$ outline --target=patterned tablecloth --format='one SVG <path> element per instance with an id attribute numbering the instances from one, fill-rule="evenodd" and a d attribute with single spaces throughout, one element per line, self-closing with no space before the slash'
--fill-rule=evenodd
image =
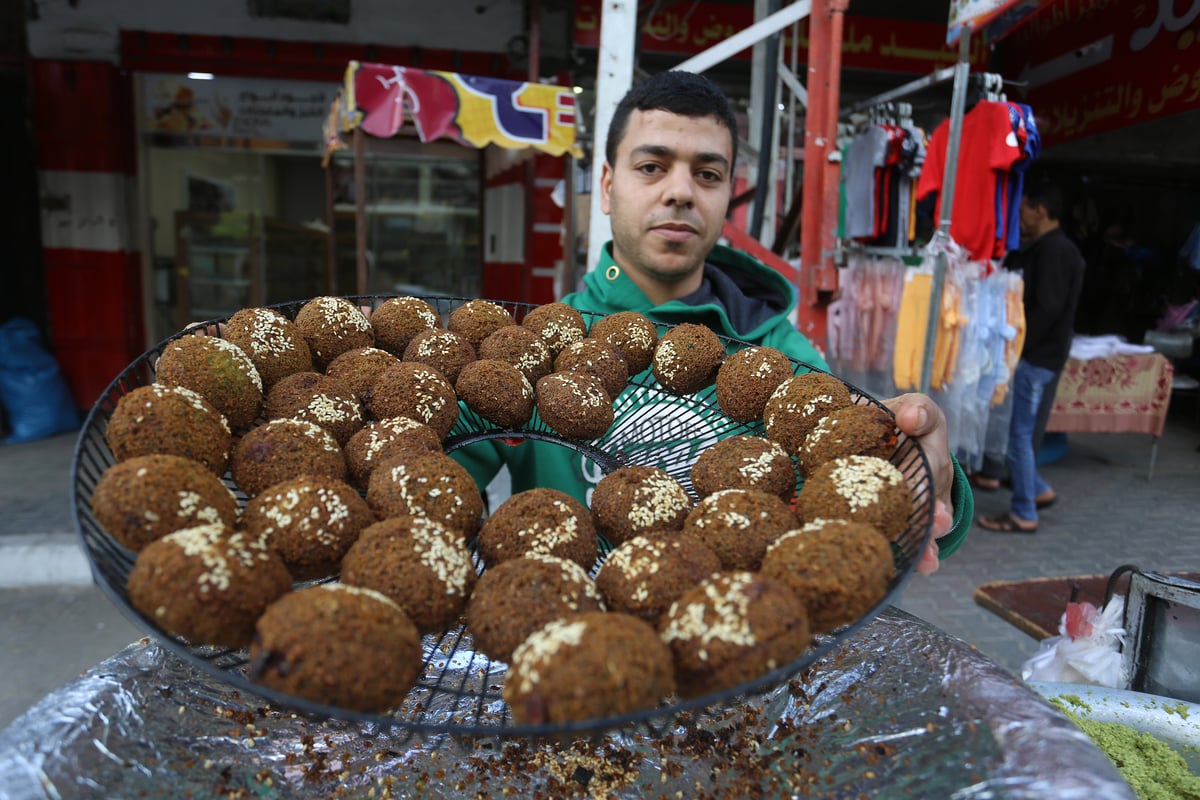
<path id="1" fill-rule="evenodd" d="M 1171 362 L 1159 353 L 1121 355 L 1083 360 L 1069 359 L 1061 375 L 1051 413 L 1046 427 L 1046 431 L 1063 432 L 1142 433 L 1157 437 L 1162 434 L 1170 401 L 1173 370 Z"/>

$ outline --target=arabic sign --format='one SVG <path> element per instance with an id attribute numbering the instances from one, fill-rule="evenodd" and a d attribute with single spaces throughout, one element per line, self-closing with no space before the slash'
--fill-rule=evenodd
<path id="1" fill-rule="evenodd" d="M 1059 0 L 1035 15 L 1006 41 L 1003 59 L 1018 69 L 1017 81 L 1026 84 L 1025 97 L 1034 108 L 1044 144 L 1051 145 L 1199 108 L 1200 98 L 1200 1 L 1146 0 Z"/>
<path id="2" fill-rule="evenodd" d="M 479 149 L 490 144 L 513 149 L 532 147 L 553 155 L 580 154 L 575 141 L 575 96 L 570 87 L 547 85 L 396 66 L 352 61 L 347 68 L 344 91 L 338 111 L 343 132 L 359 127 L 376 137 L 393 137 L 410 117 L 422 142 L 444 137 Z M 326 148 L 338 146 L 326 134 Z"/>
<path id="3" fill-rule="evenodd" d="M 143 131 L 172 135 L 194 135 L 315 144 L 321 139 L 321 124 L 337 91 L 336 84 L 281 80 L 218 77 L 210 80 L 198 80 L 176 75 L 146 74 L 141 75 L 145 112 L 140 124 Z"/>
<path id="4" fill-rule="evenodd" d="M 989 39 L 994 41 L 1002 36 L 1022 19 L 1035 11 L 1044 4 L 1043 0 L 951 0 L 946 37 L 947 44 L 955 44 L 968 26 L 973 31 L 981 31 L 988 29 Z"/>
<path id="5" fill-rule="evenodd" d="M 848 15 L 843 25 L 842 62 L 843 68 L 877 70 L 920 74 L 951 65 L 957 61 L 957 49 L 946 44 L 944 40 L 945 29 L 940 25 Z M 754 23 L 754 10 L 751 4 L 739 6 L 708 3 L 666 4 L 643 24 L 640 39 L 641 51 L 693 55 L 731 37 Z M 577 47 L 599 48 L 602 4 L 599 0 L 580 0 L 576 4 L 574 37 Z M 983 40 L 972 40 L 970 62 L 977 67 L 985 67 L 990 54 Z M 805 61 L 808 49 L 808 22 L 806 18 L 797 25 L 798 59 Z M 790 53 L 793 35 L 790 27 L 781 32 L 783 52 Z M 748 48 L 734 58 L 749 59 L 752 51 Z"/>

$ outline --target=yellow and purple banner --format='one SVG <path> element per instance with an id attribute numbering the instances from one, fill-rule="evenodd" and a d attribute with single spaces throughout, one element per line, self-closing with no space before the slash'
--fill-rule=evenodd
<path id="1" fill-rule="evenodd" d="M 580 154 L 575 137 L 576 95 L 567 87 L 524 82 L 389 65 L 351 61 L 347 69 L 343 93 L 330 118 L 345 132 L 359 127 L 375 137 L 392 137 L 411 119 L 422 143 L 445 137 L 480 149 L 490 144 L 513 149 L 532 147 L 553 155 Z M 336 131 L 326 130 L 327 149 L 335 149 Z"/>

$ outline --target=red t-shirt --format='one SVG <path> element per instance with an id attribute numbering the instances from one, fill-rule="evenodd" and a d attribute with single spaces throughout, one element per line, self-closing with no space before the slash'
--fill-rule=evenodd
<path id="1" fill-rule="evenodd" d="M 951 238 L 967 250 L 973 260 L 988 260 L 995 254 L 997 237 L 1002 231 L 997 231 L 997 181 L 1007 178 L 1007 170 L 1020 158 L 1022 151 L 1011 124 L 1007 104 L 983 100 L 964 116 L 957 167 L 950 233 Z M 949 132 L 949 120 L 944 120 L 935 130 L 930 140 L 926 160 L 917 184 L 916 197 L 920 199 L 942 189 Z M 941 221 L 941 200 L 939 196 L 935 221 Z"/>

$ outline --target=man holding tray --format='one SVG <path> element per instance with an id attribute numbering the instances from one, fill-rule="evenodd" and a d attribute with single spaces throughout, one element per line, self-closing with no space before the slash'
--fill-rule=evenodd
<path id="1" fill-rule="evenodd" d="M 586 276 L 583 290 L 563 297 L 563 302 L 582 311 L 606 314 L 632 310 L 663 324 L 704 324 L 719 334 L 753 344 L 773 347 L 795 359 L 827 370 L 824 359 L 788 318 L 797 305 L 797 292 L 783 276 L 747 255 L 716 244 L 731 200 L 737 141 L 736 121 L 731 104 L 715 83 L 700 75 L 672 70 L 652 77 L 631 89 L 619 104 L 611 121 L 601 179 L 601 209 L 610 216 L 613 238 L 604 247 L 597 267 Z M 937 570 L 938 560 L 958 548 L 970 527 L 974 503 L 966 478 L 949 453 L 946 421 L 941 409 L 926 395 L 908 394 L 887 401 L 902 432 L 919 441 L 930 462 L 937 498 L 933 541 L 917 567 L 926 574 Z M 470 454 L 458 452 L 478 480 L 494 474 L 503 459 L 511 469 L 514 493 L 537 485 L 561 489 L 586 502 L 591 489 L 602 476 L 594 464 L 569 449 L 530 441 L 519 447 L 472 447 Z"/>

